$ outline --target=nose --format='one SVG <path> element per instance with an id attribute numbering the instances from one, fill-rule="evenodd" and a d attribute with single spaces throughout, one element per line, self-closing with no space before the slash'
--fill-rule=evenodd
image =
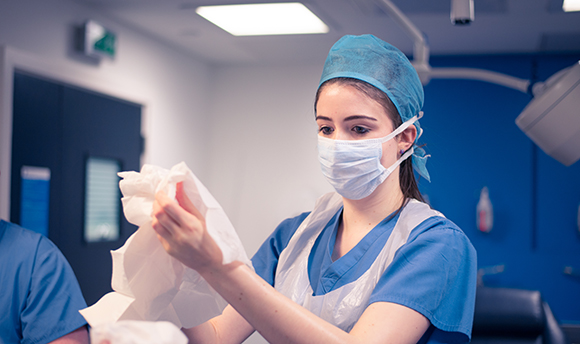
<path id="1" fill-rule="evenodd" d="M 333 133 L 333 134 L 331 138 L 335 140 L 347 140 L 351 139 L 350 134 L 349 132 L 343 129 L 337 128 L 336 128 Z"/>

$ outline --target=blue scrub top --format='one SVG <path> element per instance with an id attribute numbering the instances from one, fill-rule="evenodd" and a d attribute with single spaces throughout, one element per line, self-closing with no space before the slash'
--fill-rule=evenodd
<path id="1" fill-rule="evenodd" d="M 431 325 L 419 343 L 466 343 L 470 340 L 475 299 L 477 267 L 475 250 L 466 236 L 454 223 L 443 217 L 431 217 L 413 229 L 406 243 L 397 252 L 373 291 L 368 304 L 376 302 L 391 302 L 403 305 L 420 313 L 430 320 Z M 339 210 L 326 226 L 317 238 L 309 257 L 308 268 L 310 283 L 315 295 L 323 295 L 357 279 L 370 267 L 386 243 L 398 219 L 398 215 L 387 217 L 366 235 L 357 245 L 341 258 L 333 262 L 331 258 L 342 210 Z M 273 286 L 279 256 L 299 226 L 309 213 L 304 213 L 296 217 L 283 221 L 263 244 L 251 260 L 256 272 Z"/>
<path id="2" fill-rule="evenodd" d="M 58 248 L 47 238 L 37 233 L 7 222 L 0 220 L 0 311 L 0 343 L 48 343 L 69 333 L 87 324 L 78 311 L 87 307 L 75 276 L 69 264 Z"/>

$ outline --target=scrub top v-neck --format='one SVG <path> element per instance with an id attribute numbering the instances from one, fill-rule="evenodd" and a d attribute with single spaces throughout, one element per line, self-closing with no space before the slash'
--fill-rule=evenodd
<path id="1" fill-rule="evenodd" d="M 336 241 L 336 237 L 342 214 L 342 207 L 329 222 L 315 242 L 311 252 L 309 256 L 308 267 L 309 276 L 314 295 L 322 295 L 340 287 L 357 279 L 370 267 L 387 241 L 399 217 L 399 214 L 389 216 L 383 220 L 376 226 L 354 247 L 344 255 L 335 261 L 331 260 Z"/>

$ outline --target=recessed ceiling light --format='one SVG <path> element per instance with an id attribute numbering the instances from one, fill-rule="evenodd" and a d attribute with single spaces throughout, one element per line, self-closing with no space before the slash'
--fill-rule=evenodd
<path id="1" fill-rule="evenodd" d="M 201 6 L 196 9 L 196 13 L 226 31 L 236 36 L 269 35 L 308 34 L 323 33 L 327 33 L 329 29 L 324 23 L 305 6 L 299 2 L 289 3 L 251 4 L 212 6 Z"/>
<path id="2" fill-rule="evenodd" d="M 580 0 L 564 0 L 562 8 L 566 12 L 580 11 Z"/>

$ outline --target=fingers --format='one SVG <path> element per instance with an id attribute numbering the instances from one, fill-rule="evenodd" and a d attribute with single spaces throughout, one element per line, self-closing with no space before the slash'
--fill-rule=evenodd
<path id="1" fill-rule="evenodd" d="M 156 194 L 156 202 L 158 206 L 156 209 L 154 206 L 154 211 L 157 211 L 156 215 L 160 215 L 157 217 L 165 224 L 171 220 L 180 226 L 184 225 L 191 220 L 191 214 L 183 209 L 178 203 L 171 199 L 162 191 L 161 191 Z M 167 219 L 164 217 L 168 217 Z"/>
<path id="2" fill-rule="evenodd" d="M 157 234 L 163 237 L 169 236 L 172 234 L 169 227 L 167 229 L 163 223 L 167 224 L 167 225 L 173 221 L 163 210 L 161 206 L 157 200 L 155 200 L 153 205 L 152 220 L 152 225 L 153 229 L 157 232 Z"/>
<path id="3" fill-rule="evenodd" d="M 178 183 L 176 193 L 176 201 L 169 198 L 165 193 L 161 191 L 156 194 L 153 206 L 152 225 L 156 233 L 159 240 L 166 251 L 172 256 L 180 261 L 187 266 L 193 269 L 206 268 L 211 265 L 222 265 L 223 257 L 219 247 L 211 237 L 207 231 L 204 217 L 187 196 L 183 188 L 183 183 Z"/>
<path id="4" fill-rule="evenodd" d="M 193 214 L 185 209 L 176 202 L 168 197 L 163 191 L 157 192 L 153 208 L 153 212 L 152 225 L 159 235 L 166 236 L 169 234 L 173 236 L 180 233 L 187 232 L 198 231 L 202 229 L 204 220 L 199 211 L 195 208 L 190 200 L 184 195 L 183 190 L 180 192 L 182 198 L 182 202 L 189 202 L 186 206 L 190 208 L 195 214 Z"/>
<path id="5" fill-rule="evenodd" d="M 176 192 L 176 199 L 180 206 L 193 215 L 200 219 L 204 218 L 203 217 L 199 210 L 197 209 L 193 203 L 186 194 L 184 190 L 184 183 L 180 181 L 177 185 Z"/>

